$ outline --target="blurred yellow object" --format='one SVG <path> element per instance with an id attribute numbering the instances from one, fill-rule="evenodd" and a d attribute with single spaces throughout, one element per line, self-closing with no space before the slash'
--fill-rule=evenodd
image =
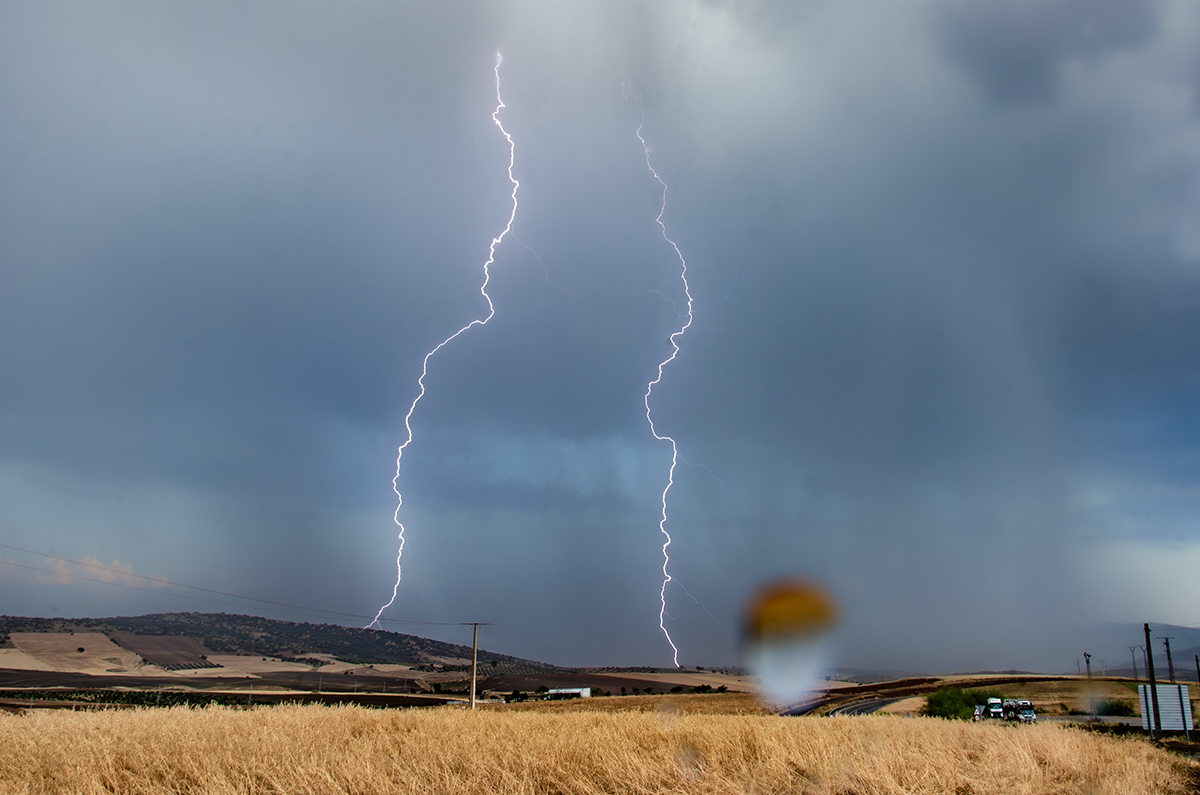
<path id="1" fill-rule="evenodd" d="M 823 631 L 832 625 L 836 617 L 836 610 L 830 598 L 816 586 L 798 581 L 786 580 L 772 583 L 759 590 L 748 602 L 744 622 L 744 634 L 747 639 L 764 639 L 772 637 L 802 635 Z"/>
<path id="2" fill-rule="evenodd" d="M 797 704 L 810 696 L 829 657 L 829 636 L 836 618 L 836 609 L 832 600 L 821 588 L 806 582 L 788 579 L 769 583 L 752 595 L 747 604 L 743 617 L 743 660 L 757 678 L 760 698 L 772 706 L 781 707 Z"/>

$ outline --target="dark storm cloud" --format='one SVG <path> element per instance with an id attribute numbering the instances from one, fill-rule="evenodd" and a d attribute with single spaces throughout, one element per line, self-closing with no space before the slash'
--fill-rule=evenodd
<path id="1" fill-rule="evenodd" d="M 423 354 L 487 308 L 478 290 L 488 242 L 508 218 L 507 146 L 492 122 L 494 52 L 503 50 L 504 125 L 514 137 L 520 210 L 492 268 L 493 321 L 458 338 L 432 360 L 400 476 L 408 538 L 396 618 L 493 620 L 505 630 L 490 646 L 562 663 L 663 662 L 656 620 L 662 540 L 656 525 L 671 448 L 649 436 L 642 399 L 684 307 L 676 260 L 654 222 L 661 200 L 634 132 L 640 122 L 671 196 L 664 220 L 688 261 L 696 318 L 652 400 L 659 429 L 680 439 L 681 462 L 671 498 L 672 571 L 704 607 L 671 585 L 668 612 L 687 662 L 733 662 L 736 616 L 745 593 L 767 576 L 801 573 L 829 583 L 846 609 L 846 657 L 871 665 L 979 666 L 997 627 L 1033 640 L 1091 609 L 1084 594 L 1094 551 L 1136 541 L 1147 555 L 1187 537 L 1200 509 L 1185 488 L 1197 461 L 1198 154 L 1188 93 L 1194 50 L 1183 4 L 970 4 L 700 3 L 692 36 L 654 66 L 687 27 L 690 5 L 509 3 L 175 7 L 127 4 L 110 11 L 6 9 L 0 22 L 0 268 L 0 487 L 15 542 L 116 559 L 184 581 L 370 615 L 387 594 L 396 550 L 391 477 Z M 1019 583 L 979 575 L 995 562 L 1017 563 Z M 640 106 L 622 98 L 622 81 L 641 86 L 655 78 Z M 91 593 L 74 611 L 100 613 L 111 597 Z M 15 591 L 32 612 L 45 611 L 40 591 Z M 931 628 L 958 626 L 952 648 Z"/>
<path id="2" fill-rule="evenodd" d="M 1115 51 L 1134 48 L 1151 40 L 1157 28 L 1158 10 L 1155 3 L 1132 0 L 1053 0 L 1046 2 L 1009 0 L 991 3 L 946 2 L 935 6 L 934 24 L 940 43 L 950 58 L 969 74 L 988 98 L 999 103 L 1016 105 L 1051 99 L 1059 67 L 1071 59 L 1093 59 Z"/>
<path id="3" fill-rule="evenodd" d="M 457 283 L 437 285 L 427 275 L 446 270 L 464 284 L 473 279 L 478 243 L 464 240 L 455 216 L 476 217 L 476 205 L 503 195 L 435 178 L 403 212 L 381 212 L 411 161 L 437 165 L 430 139 L 442 139 L 442 160 L 458 163 L 480 156 L 490 164 L 499 146 L 476 153 L 470 134 L 445 140 L 444 93 L 407 67 L 403 82 L 379 74 L 370 52 L 349 63 L 338 56 L 314 92 L 330 101 L 323 111 L 313 111 L 311 95 L 272 75 L 308 37 L 337 53 L 344 52 L 346 35 L 371 36 L 361 28 L 320 30 L 311 16 L 298 26 L 304 31 L 242 28 L 244 38 L 216 31 L 203 23 L 208 12 L 184 20 L 144 8 L 128 17 L 96 19 L 87 31 L 58 31 L 49 49 L 79 46 L 95 75 L 88 84 L 46 80 L 55 92 L 14 107 L 16 149 L 33 149 L 35 157 L 12 158 L 11 173 L 28 191 L 9 194 L 10 304 L 2 319 L 7 340 L 21 340 L 4 350 L 8 372 L 25 375 L 6 381 L 9 400 L 28 409 L 53 401 L 59 412 L 43 433 L 58 438 L 53 456 L 93 470 L 102 456 L 109 474 L 149 475 L 138 461 L 151 447 L 170 448 L 188 440 L 160 433 L 141 440 L 136 427 L 147 415 L 175 415 L 210 438 L 198 448 L 223 446 L 215 440 L 224 432 L 266 434 L 261 451 L 286 448 L 306 422 L 272 423 L 270 414 L 327 414 L 352 422 L 371 422 L 390 412 L 387 367 L 416 353 L 401 350 L 407 325 L 427 323 L 461 300 L 451 294 Z M 338 115 L 347 110 L 380 107 L 384 118 L 348 133 Z M 264 471 L 266 462 L 247 462 L 250 471 L 231 471 L 227 459 L 211 463 L 233 480 Z M 381 153 L 385 128 L 395 113 L 408 122 Z M 66 455 L 85 427 L 105 437 Z M 436 34 L 413 60 L 438 63 Z M 162 57 L 174 82 L 137 61 Z M 214 95 L 200 108 L 191 92 L 206 86 Z M 410 274 L 401 290 L 394 280 L 399 265 Z M 11 68 L 14 93 L 30 94 Z M 146 462 L 153 470 L 167 451 L 161 448 Z M 5 48 L 10 59 L 23 49 L 19 40 Z M 62 66 L 67 54 L 37 60 Z M 373 147 L 369 155 L 352 150 L 360 142 Z M 224 57 L 219 63 L 206 60 L 216 47 Z M 145 150 L 135 153 L 127 148 L 140 138 Z M 182 46 L 164 53 L 164 38 Z"/>
<path id="4" fill-rule="evenodd" d="M 888 95 L 831 92 L 836 101 L 772 109 L 786 135 L 758 137 L 753 151 L 720 150 L 686 129 L 660 123 L 670 131 L 667 173 L 678 173 L 707 154 L 705 192 L 678 190 L 676 208 L 698 267 L 737 263 L 739 322 L 708 334 L 703 313 L 673 376 L 660 391 L 668 432 L 678 432 L 686 453 L 770 484 L 778 471 L 804 474 L 804 509 L 775 506 L 771 524 L 809 542 L 791 559 L 839 584 L 857 618 L 886 635 L 878 602 L 882 593 L 903 593 L 907 604 L 934 615 L 945 611 L 945 593 L 971 594 L 992 626 L 1034 614 L 1037 604 L 1072 605 L 1062 578 L 1107 519 L 1074 509 L 1072 494 L 1083 461 L 1101 459 L 1135 478 L 1186 478 L 1190 467 L 1149 475 L 1147 458 L 1174 469 L 1184 462 L 1167 448 L 1189 447 L 1195 376 L 1195 254 L 1176 237 L 1187 232 L 1176 201 L 1194 202 L 1195 153 L 1176 150 L 1151 169 L 1126 171 L 1129 181 L 1119 187 L 1108 180 L 1157 147 L 1146 126 L 1177 124 L 1173 109 L 1147 123 L 1125 121 L 1132 96 L 1075 111 L 1078 95 L 1063 97 L 1051 125 L 1024 127 L 1004 109 L 977 114 L 966 96 L 922 73 L 919 59 L 889 70 L 885 48 L 871 75 Z M 1022 561 L 1023 591 L 1011 594 L 978 571 L 986 560 Z M 1135 462 L 1119 452 L 1129 415 L 1154 423 Z M 728 539 L 750 540 L 760 523 L 746 513 L 724 530 Z M 1100 61 L 1103 49 L 1066 38 L 1054 57 L 1085 53 Z M 1105 38 L 1113 50 L 1148 45 L 1150 18 L 1135 38 Z M 827 129 L 864 141 L 856 164 Z M 788 42 L 798 62 L 824 31 Z M 939 586 L 923 590 L 911 576 L 937 570 Z M 796 64 L 792 94 L 803 94 L 807 64 Z M 736 91 L 704 95 L 702 102 L 719 107 Z M 1030 35 L 1067 36 L 1049 21 Z M 758 542 L 787 559 L 777 535 Z M 925 125 L 912 125 L 917 106 L 930 115 Z M 684 546 L 679 570 L 686 581 L 688 561 Z M 1010 13 L 994 4 L 981 13 Z"/>

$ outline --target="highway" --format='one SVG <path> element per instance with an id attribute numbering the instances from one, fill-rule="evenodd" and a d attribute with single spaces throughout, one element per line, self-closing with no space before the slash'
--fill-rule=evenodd
<path id="1" fill-rule="evenodd" d="M 874 713 L 885 707 L 902 700 L 898 698 L 891 698 L 889 699 L 875 699 L 851 702 L 840 706 L 827 713 L 831 716 L 838 715 L 865 715 Z"/>

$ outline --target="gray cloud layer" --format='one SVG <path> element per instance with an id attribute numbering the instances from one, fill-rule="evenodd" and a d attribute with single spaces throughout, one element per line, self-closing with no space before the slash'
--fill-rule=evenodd
<path id="1" fill-rule="evenodd" d="M 671 194 L 665 222 L 688 260 L 697 315 L 654 400 L 656 417 L 687 458 L 672 494 L 673 571 L 707 610 L 672 587 L 668 604 L 685 663 L 733 662 L 737 611 L 746 592 L 769 575 L 802 574 L 827 582 L 845 606 L 844 659 L 868 664 L 1021 667 L 1055 659 L 995 656 L 997 630 L 1023 632 L 1031 651 L 1057 648 L 1049 636 L 1074 620 L 1188 620 L 1147 570 L 1112 572 L 1123 547 L 1200 561 L 1196 551 L 1200 276 L 1197 16 L 1185 2 L 771 3 L 699 3 L 691 37 L 654 67 L 687 26 L 690 5 L 403 3 L 175 6 L 42 4 L 0 11 L 0 491 L 10 543 L 133 563 L 135 570 L 275 599 L 370 615 L 389 592 L 394 545 L 389 480 L 423 353 L 485 308 L 477 290 L 488 243 L 507 218 L 506 145 L 491 122 L 494 52 L 503 51 L 504 123 L 515 139 L 520 205 L 514 235 L 496 250 L 493 322 L 457 340 L 434 359 L 401 478 L 409 537 L 396 618 L 496 621 L 489 647 L 565 663 L 665 663 L 657 628 L 658 504 L 670 453 L 648 435 L 640 399 L 683 309 L 676 263 L 654 224 L 659 199 L 635 135 L 640 108 L 621 98 L 622 80 L 644 87 L 645 133 Z M 91 614 L 205 606 L 109 589 L 38 583 L 5 568 L 0 584 L 13 612 Z"/>

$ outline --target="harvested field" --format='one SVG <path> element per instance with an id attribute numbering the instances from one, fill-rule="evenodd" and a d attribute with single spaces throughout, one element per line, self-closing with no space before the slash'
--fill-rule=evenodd
<path id="1" fill-rule="evenodd" d="M 33 656 L 14 648 L 2 648 L 0 652 L 0 669 L 38 671 L 46 671 L 53 670 L 53 666 Z"/>
<path id="2" fill-rule="evenodd" d="M 215 668 L 220 667 L 206 659 L 212 652 L 192 638 L 177 636 L 140 635 L 126 632 L 112 632 L 112 638 L 123 647 L 132 651 L 150 663 L 169 670 Z"/>
<path id="3" fill-rule="evenodd" d="M 25 716 L 0 715 L 0 791 L 34 793 L 447 793 L 742 793 L 746 792 L 845 793 L 1003 793 L 1044 794 L 1153 792 L 1164 795 L 1191 792 L 1197 766 L 1136 739 L 1117 739 L 1054 726 L 1017 727 L 889 717 L 807 718 L 659 713 L 599 713 L 473 712 L 446 708 L 386 713 L 355 708 L 283 707 L 266 709 L 138 710 L 103 713 L 35 712 Z"/>
<path id="4" fill-rule="evenodd" d="M 37 660 L 45 666 L 42 670 L 73 672 L 78 671 L 95 674 L 136 672 L 143 662 L 137 654 L 119 646 L 103 633 L 91 632 L 67 633 L 37 633 L 13 632 L 10 638 L 17 650 Z"/>
<path id="5" fill-rule="evenodd" d="M 920 696 L 901 699 L 893 704 L 884 707 L 880 711 L 886 714 L 897 715 L 903 715 L 907 714 L 916 715 L 920 714 L 926 703 L 925 697 Z"/>
<path id="6" fill-rule="evenodd" d="M 266 659 L 254 656 L 211 653 L 207 655 L 207 662 L 220 668 L 214 669 L 208 668 L 181 670 L 181 674 L 190 678 L 218 675 L 223 677 L 234 676 L 244 676 L 257 677 L 267 674 L 281 674 L 310 672 L 313 667 L 300 663 L 285 662 L 275 659 Z"/>

